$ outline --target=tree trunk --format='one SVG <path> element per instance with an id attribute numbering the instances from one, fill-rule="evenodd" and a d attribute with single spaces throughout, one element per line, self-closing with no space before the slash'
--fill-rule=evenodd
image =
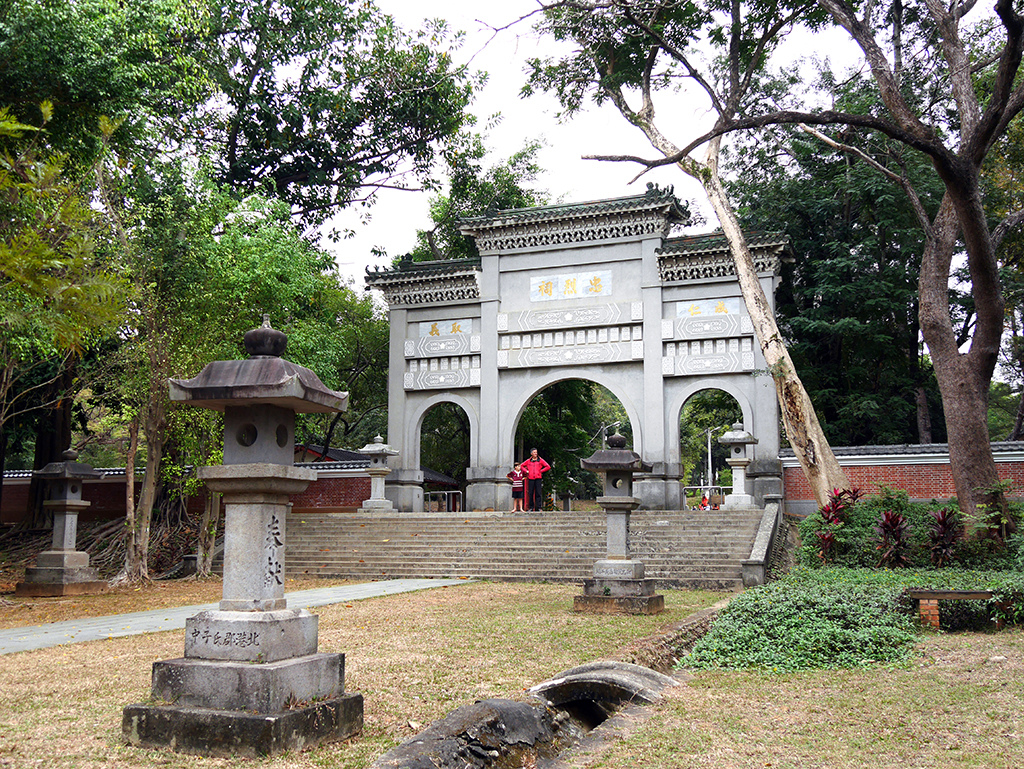
<path id="1" fill-rule="evenodd" d="M 125 563 L 120 573 L 114 578 L 113 583 L 119 583 L 129 581 L 132 570 L 132 554 L 135 550 L 137 534 L 135 494 L 135 463 L 138 447 L 139 429 L 139 420 L 136 415 L 130 420 L 128 429 L 129 441 L 125 465 L 125 508 L 126 514 L 125 525 L 127 530 Z"/>
<path id="2" fill-rule="evenodd" d="M 147 446 L 145 472 L 137 506 L 134 506 L 134 515 L 128 517 L 129 534 L 124 568 L 116 581 L 133 583 L 149 579 L 148 568 L 148 555 L 150 531 L 153 510 L 159 478 L 158 474 L 163 447 L 163 430 L 165 425 L 163 405 L 158 396 L 148 406 L 143 429 Z"/>
<path id="3" fill-rule="evenodd" d="M 932 443 L 932 438 L 931 421 L 926 388 L 922 385 L 918 385 L 916 392 L 916 402 L 917 416 L 918 438 L 920 444 L 928 444 Z"/>
<path id="4" fill-rule="evenodd" d="M 836 489 L 850 489 L 850 484 L 825 437 L 809 397 L 797 373 L 783 341 L 770 305 L 761 287 L 751 255 L 734 210 L 727 197 L 718 174 L 718 157 L 721 139 L 716 139 L 709 143 L 707 166 L 708 172 L 701 181 L 719 220 L 732 254 L 742 295 L 775 386 L 787 436 L 819 506 L 827 504 L 830 493 Z"/>
<path id="5" fill-rule="evenodd" d="M 221 508 L 221 495 L 208 490 L 198 541 L 197 575 L 201 577 L 211 577 L 213 559 Z"/>
<path id="6" fill-rule="evenodd" d="M 921 328 L 925 342 L 928 346 L 944 405 L 951 469 L 959 507 L 970 518 L 986 513 L 999 518 L 998 529 L 1001 535 L 1005 532 L 1006 503 L 991 448 L 987 425 L 988 392 L 995 359 L 986 345 L 978 345 L 978 336 L 986 315 L 979 311 L 977 331 L 969 353 L 960 353 L 950 320 L 948 286 L 949 269 L 957 238 L 959 223 L 951 198 L 947 193 L 933 223 L 932 231 L 924 249 L 919 283 Z M 995 301 L 1001 314 L 1001 296 L 994 298 L 978 293 L 982 287 L 975 283 L 975 301 Z"/>

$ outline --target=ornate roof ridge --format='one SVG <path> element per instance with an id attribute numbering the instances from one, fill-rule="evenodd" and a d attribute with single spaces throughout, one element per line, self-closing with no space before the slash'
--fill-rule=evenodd
<path id="1" fill-rule="evenodd" d="M 366 267 L 366 283 L 370 285 L 379 280 L 409 279 L 449 275 L 464 274 L 470 271 L 479 271 L 482 261 L 477 257 L 459 259 L 424 261 L 414 261 L 404 258 L 396 265 L 392 267 Z"/>
<path id="2" fill-rule="evenodd" d="M 531 207 L 500 210 L 460 219 L 460 229 L 467 235 L 476 231 L 543 221 L 556 221 L 564 219 L 632 211 L 640 211 L 668 207 L 668 213 L 674 219 L 681 221 L 686 217 L 681 204 L 675 196 L 673 186 L 662 189 L 653 184 L 648 184 L 647 191 L 636 195 L 605 199 Z"/>
<path id="3" fill-rule="evenodd" d="M 662 247 L 655 251 L 659 254 L 697 253 L 707 251 L 728 250 L 728 241 L 720 228 L 709 232 L 678 236 L 666 239 Z M 788 247 L 790 241 L 788 236 L 781 232 L 757 230 L 744 230 L 744 235 L 750 248 Z"/>
<path id="4" fill-rule="evenodd" d="M 663 189 L 649 183 L 646 193 L 626 197 L 489 212 L 480 216 L 460 220 L 460 231 L 465 235 L 473 237 L 481 254 L 517 250 L 538 249 L 557 246 L 576 247 L 603 241 L 630 239 L 637 240 L 654 236 L 665 238 L 672 225 L 687 222 L 688 215 L 682 204 L 675 196 L 672 187 Z"/>

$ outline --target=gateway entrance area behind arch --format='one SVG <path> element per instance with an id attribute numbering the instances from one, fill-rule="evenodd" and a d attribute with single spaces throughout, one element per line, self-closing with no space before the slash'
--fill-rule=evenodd
<path id="1" fill-rule="evenodd" d="M 506 475 L 513 463 L 516 426 L 529 401 L 548 385 L 566 378 L 586 379 L 604 386 L 622 403 L 633 429 L 634 449 L 653 469 L 634 484 L 642 509 L 681 510 L 679 419 L 683 404 L 694 393 L 711 387 L 726 391 L 741 405 L 744 427 L 758 439 L 754 460 L 778 458 L 778 410 L 773 386 L 761 354 L 736 281 L 728 246 L 720 233 L 670 238 L 671 229 L 685 220 L 685 213 L 671 191 L 650 187 L 645 194 L 608 200 L 497 212 L 465 220 L 461 231 L 475 239 L 480 259 L 400 264 L 397 268 L 367 272 L 366 285 L 382 291 L 390 310 L 389 444 L 401 452 L 388 479 L 387 495 L 401 512 L 424 510 L 419 442 L 422 418 L 433 405 L 450 401 L 466 411 L 471 431 L 466 510 L 509 510 L 512 493 Z M 765 295 L 773 299 L 779 265 L 788 248 L 784 236 L 748 235 Z"/>

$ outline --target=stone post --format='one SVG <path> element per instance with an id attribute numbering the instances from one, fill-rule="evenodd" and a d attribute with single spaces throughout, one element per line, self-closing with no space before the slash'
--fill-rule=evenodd
<path id="1" fill-rule="evenodd" d="M 368 470 L 371 480 L 371 491 L 370 498 L 364 501 L 358 512 L 372 514 L 388 514 L 396 512 L 392 502 L 385 497 L 385 478 L 391 471 L 388 465 L 388 457 L 400 454 L 388 444 L 384 444 L 382 436 L 377 435 L 372 443 L 363 447 L 359 452 L 371 458 Z"/>
<path id="2" fill-rule="evenodd" d="M 225 513 L 224 588 L 218 610 L 202 612 L 186 621 L 184 657 L 153 664 L 152 699 L 155 704 L 130 705 L 123 710 L 122 736 L 129 744 L 207 755 L 269 755 L 350 737 L 362 730 L 363 696 L 344 693 L 344 654 L 318 653 L 318 617 L 303 609 L 288 609 L 284 593 L 286 524 L 290 495 L 303 490 L 316 476 L 316 470 L 293 467 L 295 412 L 335 412 L 347 408 L 347 394 L 328 390 L 311 371 L 279 358 L 286 346 L 285 335 L 271 328 L 265 315 L 263 327 L 246 333 L 247 360 L 211 362 L 194 380 L 170 380 L 171 399 L 225 412 L 224 465 L 199 469 L 199 476 L 212 491 L 222 493 Z"/>
<path id="3" fill-rule="evenodd" d="M 630 514 L 640 505 L 640 500 L 632 495 L 633 472 L 650 472 L 651 466 L 640 459 L 639 455 L 625 448 L 626 439 L 617 433 L 607 439 L 609 448 L 599 450 L 589 458 L 581 460 L 581 468 L 601 473 L 604 477 L 604 495 L 597 500 L 607 514 L 607 547 L 606 558 L 596 562 L 593 570 L 594 578 L 584 581 L 584 593 L 574 598 L 574 612 L 601 613 L 657 614 L 664 610 L 664 595 L 654 594 L 654 580 L 646 580 L 643 561 L 632 558 L 629 537 Z"/>
<path id="4" fill-rule="evenodd" d="M 46 481 L 48 499 L 42 504 L 53 512 L 53 533 L 51 549 L 38 554 L 35 567 L 26 568 L 24 581 L 16 584 L 15 595 L 21 597 L 46 597 L 87 594 L 102 592 L 106 589 L 106 583 L 100 579 L 97 569 L 89 566 L 89 555 L 76 549 L 78 515 L 92 504 L 82 499 L 83 481 L 101 478 L 103 473 L 86 464 L 76 462 L 79 452 L 69 449 L 63 453 L 64 462 L 51 462 L 33 475 Z"/>

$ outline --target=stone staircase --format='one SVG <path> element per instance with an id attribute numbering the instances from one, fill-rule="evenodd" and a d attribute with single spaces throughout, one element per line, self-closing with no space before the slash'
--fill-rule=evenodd
<path id="1" fill-rule="evenodd" d="M 286 565 L 289 576 L 324 576 L 363 579 L 423 578 L 471 578 L 504 581 L 537 581 L 578 582 L 591 576 L 594 562 L 607 554 L 604 512 L 556 512 L 537 513 L 436 515 L 408 514 L 384 518 L 358 515 L 306 512 L 288 515 Z M 660 586 L 730 589 L 742 586 L 741 562 L 749 557 L 761 515 L 760 510 L 672 512 L 638 511 L 631 516 L 631 552 L 645 563 L 647 577 L 657 579 Z"/>

